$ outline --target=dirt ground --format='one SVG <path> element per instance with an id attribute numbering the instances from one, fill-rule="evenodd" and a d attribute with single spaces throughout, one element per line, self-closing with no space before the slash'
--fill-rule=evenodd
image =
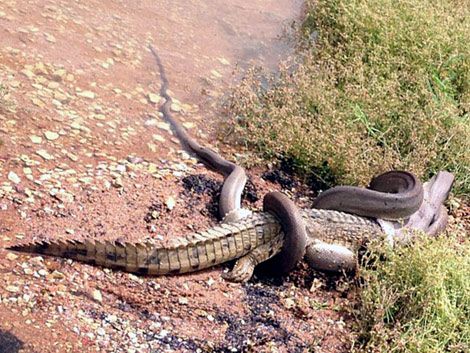
<path id="1" fill-rule="evenodd" d="M 39 239 L 86 238 L 141 240 L 152 238 L 164 240 L 215 224 L 214 202 L 221 178 L 207 170 L 183 152 L 158 113 L 160 79 L 147 45 L 156 46 L 165 65 L 176 104 L 172 108 L 191 134 L 204 144 L 214 147 L 213 128 L 220 121 L 217 112 L 227 89 L 244 68 L 257 64 L 272 70 L 289 52 L 289 27 L 300 15 L 301 1 L 275 0 L 229 1 L 178 0 L 148 1 L 100 0 L 78 1 L 1 0 L 0 8 L 0 84 L 4 87 L 0 102 L 0 249 L 19 242 Z M 306 270 L 303 264 L 288 277 L 273 279 L 257 277 L 245 285 L 228 283 L 219 276 L 230 264 L 196 274 L 173 277 L 146 278 L 63 260 L 22 255 L 0 250 L 0 352 L 249 352 L 343 352 L 352 341 L 352 318 L 342 308 L 350 296 L 343 283 Z M 264 171 L 252 170 L 253 193 L 244 203 L 250 208 L 259 207 L 262 194 L 281 187 L 260 177 Z M 224 155 L 233 160 L 242 156 L 222 145 Z M 293 189 L 292 196 L 302 203 L 299 190 Z"/>

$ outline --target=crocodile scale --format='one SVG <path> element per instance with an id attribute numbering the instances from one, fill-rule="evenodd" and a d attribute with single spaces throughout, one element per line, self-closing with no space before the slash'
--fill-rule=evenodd
<path id="1" fill-rule="evenodd" d="M 269 213 L 259 212 L 234 223 L 221 224 L 200 232 L 176 239 L 173 245 L 165 246 L 152 242 L 136 243 L 105 242 L 86 240 L 48 240 L 10 246 L 10 250 L 22 252 L 33 253 L 72 259 L 82 262 L 139 274 L 153 275 L 177 274 L 197 271 L 242 257 L 260 248 L 267 252 L 266 259 L 278 254 L 284 238 L 284 234 L 277 219 Z M 337 211 L 312 209 L 302 211 L 310 242 L 319 241 L 346 246 L 353 251 L 373 237 L 383 234 L 380 227 L 374 220 Z"/>

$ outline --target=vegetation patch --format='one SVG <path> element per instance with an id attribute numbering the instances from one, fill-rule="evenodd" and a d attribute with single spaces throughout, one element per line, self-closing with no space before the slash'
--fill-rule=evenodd
<path id="1" fill-rule="evenodd" d="M 235 113 L 233 137 L 238 142 L 266 159 L 288 158 L 293 160 L 298 171 L 326 183 L 366 184 L 372 176 L 389 169 L 407 169 L 425 178 L 439 170 L 448 170 L 456 174 L 455 193 L 470 196 L 470 47 L 468 43 L 470 8 L 465 0 L 450 0 L 437 1 L 425 0 L 407 1 L 385 0 L 318 0 L 307 2 L 306 17 L 301 29 L 303 41 L 300 51 L 302 62 L 281 72 L 269 85 L 263 84 L 256 72 L 252 72 L 235 91 L 229 105 L 230 111 Z"/>
<path id="2" fill-rule="evenodd" d="M 356 345 L 357 351 L 378 352 L 470 352 L 470 241 L 466 238 L 451 236 L 436 239 L 422 238 L 411 246 L 386 252 L 386 262 L 378 259 L 384 255 L 383 249 L 372 249 L 368 254 L 369 265 L 361 271 L 361 276 L 364 281 L 360 293 L 360 304 L 356 313 L 362 334 Z"/>

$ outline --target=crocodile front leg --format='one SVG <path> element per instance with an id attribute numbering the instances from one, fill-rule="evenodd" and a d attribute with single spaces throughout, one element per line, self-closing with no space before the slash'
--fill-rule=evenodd
<path id="1" fill-rule="evenodd" d="M 255 267 L 259 264 L 269 259 L 280 252 L 284 242 L 284 237 L 282 233 L 280 235 L 267 243 L 257 247 L 251 252 L 237 260 L 232 270 L 222 275 L 224 279 L 234 282 L 247 282 L 252 277 Z"/>

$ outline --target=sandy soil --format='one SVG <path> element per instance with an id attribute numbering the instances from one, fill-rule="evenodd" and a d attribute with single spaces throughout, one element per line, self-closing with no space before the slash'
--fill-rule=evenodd
<path id="1" fill-rule="evenodd" d="M 205 144 L 215 147 L 211 131 L 220 121 L 217 112 L 227 89 L 243 69 L 255 64 L 272 69 L 289 54 L 288 32 L 291 24 L 300 14 L 301 1 L 276 0 L 226 1 L 181 0 L 133 1 L 3 0 L 0 4 L 0 82 L 5 88 L 0 100 L 0 248 L 22 241 L 51 238 L 87 238 L 141 240 L 152 238 L 164 240 L 215 224 L 214 203 L 221 178 L 207 170 L 182 151 L 158 113 L 160 79 L 147 45 L 155 46 L 164 61 L 176 103 L 172 109 L 193 135 Z M 191 275 L 175 277 L 145 278 L 62 260 L 22 255 L 0 250 L 0 352 L 227 352 L 248 351 L 271 352 L 340 352 L 346 350 L 352 340 L 351 317 L 340 308 L 348 299 L 348 290 L 337 286 L 342 283 L 307 271 L 302 263 L 290 277 L 276 279 L 256 278 L 244 285 L 227 283 L 220 276 L 230 265 Z M 255 170 L 250 172 L 259 198 L 267 191 L 281 188 L 260 178 L 263 171 Z M 260 201 L 253 197 L 244 203 L 251 208 L 260 207 Z M 223 147 L 224 155 L 232 160 L 238 154 Z M 191 189 L 195 180 L 202 183 L 197 192 Z M 189 175 L 196 175 L 189 184 L 185 178 Z"/>

